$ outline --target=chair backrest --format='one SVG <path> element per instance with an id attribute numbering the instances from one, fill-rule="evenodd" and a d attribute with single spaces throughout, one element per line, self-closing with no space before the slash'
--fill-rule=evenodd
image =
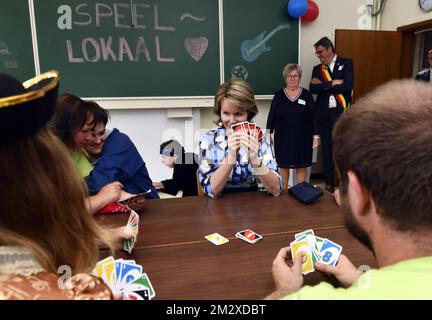
<path id="1" fill-rule="evenodd" d="M 199 168 L 196 172 L 196 177 L 198 196 L 204 196 L 205 194 L 205 193 L 201 186 L 199 176 Z"/>

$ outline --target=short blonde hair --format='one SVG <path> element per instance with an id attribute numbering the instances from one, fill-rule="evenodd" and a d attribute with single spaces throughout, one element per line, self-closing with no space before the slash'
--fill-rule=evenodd
<path id="1" fill-rule="evenodd" d="M 214 103 L 214 107 L 213 112 L 218 116 L 218 120 L 214 121 L 218 124 L 222 121 L 220 116 L 221 110 L 221 104 L 224 99 L 228 99 L 237 103 L 239 107 L 247 111 L 248 116 L 247 118 L 249 122 L 258 112 L 258 110 L 254 96 L 254 92 L 250 84 L 240 79 L 236 78 L 232 78 L 221 85 L 218 89 L 215 95 Z"/>
<path id="2" fill-rule="evenodd" d="M 298 72 L 300 79 L 302 76 L 302 68 L 297 64 L 290 63 L 286 65 L 283 70 L 283 76 L 285 79 L 287 75 L 291 72 L 295 70 Z"/>

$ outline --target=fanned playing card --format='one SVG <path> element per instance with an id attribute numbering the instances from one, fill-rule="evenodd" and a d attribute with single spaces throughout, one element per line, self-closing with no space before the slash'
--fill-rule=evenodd
<path id="1" fill-rule="evenodd" d="M 320 253 L 321 257 L 321 262 L 328 265 L 335 266 L 337 262 L 342 251 L 342 246 L 339 245 L 332 241 L 328 239 L 324 239 L 324 241 L 321 247 Z"/>
<path id="2" fill-rule="evenodd" d="M 136 264 L 134 260 L 126 260 L 120 259 L 115 259 L 111 256 L 98 262 L 92 272 L 95 276 L 100 273 L 103 280 L 111 289 L 115 293 L 123 293 L 123 298 L 126 300 L 151 300 L 155 295 L 155 291 L 147 274 L 142 272 L 142 266 Z M 101 269 L 104 271 L 101 273 Z"/>
<path id="3" fill-rule="evenodd" d="M 315 263 L 317 262 L 334 266 L 336 265 L 339 258 L 342 250 L 342 246 L 328 239 L 317 236 L 315 236 L 314 232 L 311 228 L 302 232 L 295 234 L 295 241 L 291 243 L 291 252 L 294 259 L 296 253 L 300 250 L 299 248 L 305 252 L 302 270 L 307 272 L 313 272 L 313 263 L 311 269 L 308 264 L 309 258 L 308 254 L 310 253 L 312 262 Z"/>
<path id="4" fill-rule="evenodd" d="M 297 259 L 297 255 L 300 251 L 302 254 L 302 274 L 307 274 L 315 271 L 313 264 L 312 255 L 312 251 L 309 246 L 307 240 L 301 240 L 299 241 L 297 240 L 290 243 L 292 258 L 295 263 L 295 261 Z"/>

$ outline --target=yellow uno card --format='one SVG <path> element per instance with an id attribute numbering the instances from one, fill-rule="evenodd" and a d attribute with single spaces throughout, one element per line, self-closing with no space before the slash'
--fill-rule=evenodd
<path id="1" fill-rule="evenodd" d="M 106 264 L 110 264 L 115 263 L 114 257 L 110 256 L 98 262 L 93 270 L 93 274 L 97 276 L 98 277 L 102 278 L 104 271 L 105 271 L 103 267 Z"/>
<path id="2" fill-rule="evenodd" d="M 229 240 L 221 235 L 217 233 L 213 233 L 204 237 L 211 242 L 216 245 L 221 245 L 226 243 L 230 241 Z"/>
<path id="3" fill-rule="evenodd" d="M 313 264 L 311 248 L 308 246 L 308 242 L 305 238 L 305 240 L 298 241 L 294 241 L 290 243 L 292 258 L 294 262 L 296 258 L 296 256 L 299 252 L 303 252 L 302 269 L 302 274 L 307 274 L 315 271 Z"/>
<path id="4" fill-rule="evenodd" d="M 115 266 L 115 262 L 110 262 L 103 265 L 102 266 L 104 273 L 102 276 L 103 279 L 110 287 L 115 284 L 117 279 L 116 278 Z"/>

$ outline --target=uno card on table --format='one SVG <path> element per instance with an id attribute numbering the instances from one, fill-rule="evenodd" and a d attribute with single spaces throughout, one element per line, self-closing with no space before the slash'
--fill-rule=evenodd
<path id="1" fill-rule="evenodd" d="M 302 254 L 302 274 L 306 275 L 307 274 L 315 271 L 313 264 L 312 253 L 312 251 L 308 244 L 307 240 L 301 240 L 299 241 L 297 240 L 292 242 L 291 241 L 290 245 L 293 262 L 297 259 L 296 256 L 300 251 Z"/>
<path id="2" fill-rule="evenodd" d="M 249 229 L 245 229 L 247 230 L 244 230 L 237 232 L 235 236 L 240 239 L 252 244 L 256 243 L 257 242 L 263 238 L 262 236 Z"/>
<path id="3" fill-rule="evenodd" d="M 328 265 L 335 266 L 338 260 L 342 250 L 342 246 L 339 245 L 334 242 L 333 242 L 328 239 L 324 239 L 324 241 L 321 247 L 320 253 L 321 257 L 321 262 Z"/>
<path id="4" fill-rule="evenodd" d="M 216 245 L 222 245 L 228 242 L 229 242 L 229 240 L 221 235 L 217 233 L 213 233 L 204 237 L 211 242 Z"/>

